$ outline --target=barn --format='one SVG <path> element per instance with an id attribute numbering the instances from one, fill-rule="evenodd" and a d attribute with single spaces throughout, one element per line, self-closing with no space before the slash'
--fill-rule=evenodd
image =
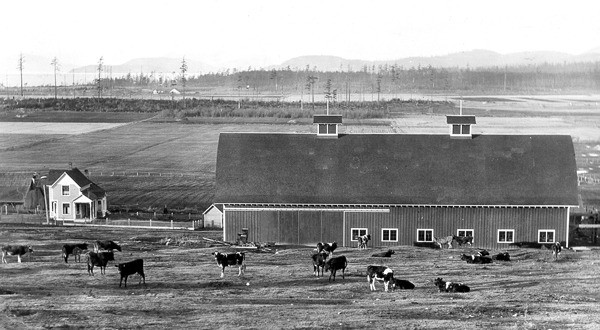
<path id="1" fill-rule="evenodd" d="M 343 246 L 356 246 L 358 235 L 371 234 L 373 246 L 430 245 L 434 238 L 452 235 L 472 236 L 475 246 L 500 249 L 519 244 L 547 244 L 559 241 L 569 246 L 568 228 L 570 207 L 578 206 L 577 179 L 574 149 L 570 135 L 496 135 L 472 134 L 471 126 L 477 123 L 474 116 L 446 116 L 449 133 L 433 134 L 340 134 L 341 116 L 318 115 L 314 119 L 316 134 L 276 133 L 221 133 L 218 146 L 215 203 L 222 205 L 224 240 L 234 242 L 242 229 L 248 230 L 248 240 L 286 244 L 314 244 L 320 241 L 334 241 Z"/>

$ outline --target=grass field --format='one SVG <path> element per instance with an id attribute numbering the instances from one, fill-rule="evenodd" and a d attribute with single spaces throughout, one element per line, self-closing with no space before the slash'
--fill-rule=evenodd
<path id="1" fill-rule="evenodd" d="M 187 328 L 218 329 L 246 328 L 255 329 L 294 328 L 299 329 L 319 328 L 348 329 L 383 328 L 406 329 L 596 329 L 600 326 L 598 310 L 600 295 L 597 279 L 600 266 L 598 251 L 578 252 L 564 251 L 559 261 L 552 261 L 550 250 L 528 249 L 509 249 L 512 261 L 481 265 L 467 264 L 459 259 L 459 254 L 474 252 L 470 247 L 440 250 L 405 246 L 393 248 L 397 253 L 388 259 L 370 257 L 377 249 L 358 250 L 354 247 L 337 248 L 334 255 L 345 255 L 350 262 L 344 280 L 339 273 L 335 282 L 329 282 L 327 276 L 315 278 L 310 258 L 313 247 L 293 246 L 276 246 L 277 253 L 246 252 L 246 275 L 237 278 L 237 269 L 227 268 L 223 280 L 211 254 L 215 251 L 230 252 L 232 248 L 208 247 L 202 237 L 219 239 L 221 232 L 191 232 L 185 235 L 159 231 L 114 230 L 77 227 L 25 227 L 0 225 L 0 244 L 32 244 L 35 251 L 32 260 L 18 264 L 13 256 L 0 267 L 3 281 L 0 285 L 0 329 L 75 329 Z M 67 242 L 90 242 L 96 239 L 114 239 L 122 245 L 123 253 L 116 252 L 116 263 L 144 258 L 147 286 L 139 285 L 137 275 L 129 277 L 128 288 L 118 288 L 119 276 L 111 261 L 104 276 L 95 267 L 95 276 L 88 276 L 85 263 L 64 263 L 60 257 L 60 247 Z M 365 273 L 366 265 L 384 264 L 394 269 L 395 277 L 408 280 L 416 285 L 416 289 L 384 292 L 378 282 L 376 292 L 370 292 Z M 472 288 L 470 293 L 439 293 L 431 282 L 436 277 L 463 282 Z M 185 244 L 167 246 L 162 243 L 168 236 Z"/>

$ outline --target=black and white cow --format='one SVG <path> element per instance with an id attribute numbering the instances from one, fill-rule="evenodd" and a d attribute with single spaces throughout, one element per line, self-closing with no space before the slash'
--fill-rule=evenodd
<path id="1" fill-rule="evenodd" d="M 461 246 L 465 244 L 467 244 L 470 246 L 472 246 L 473 242 L 473 237 L 471 236 L 455 236 L 457 235 L 453 236 L 453 240 L 455 241 Z"/>
<path id="2" fill-rule="evenodd" d="M 325 252 L 328 254 L 333 255 L 333 253 L 337 247 L 337 242 L 333 241 L 335 242 L 329 243 L 325 243 L 319 242 L 316 247 L 317 253 Z"/>
<path id="3" fill-rule="evenodd" d="M 73 254 L 75 258 L 76 262 L 79 256 L 82 252 L 88 249 L 88 244 L 86 243 L 78 243 L 76 244 L 64 244 L 62 248 L 62 255 L 64 259 L 65 263 L 68 263 L 68 259 L 69 255 Z"/>
<path id="4" fill-rule="evenodd" d="M 344 280 L 345 276 L 345 270 L 347 266 L 348 262 L 346 257 L 344 256 L 337 256 L 339 257 L 334 257 L 327 261 L 324 268 L 324 271 L 329 271 L 330 273 L 329 280 L 330 282 L 333 276 L 333 281 L 335 281 L 335 277 L 337 272 L 337 270 L 342 270 L 342 277 Z"/>
<path id="5" fill-rule="evenodd" d="M 368 241 L 372 240 L 371 239 L 371 235 L 369 234 L 361 236 L 357 236 L 358 246 L 359 249 L 366 249 L 368 245 Z"/>
<path id="6" fill-rule="evenodd" d="M 470 288 L 466 285 L 462 283 L 446 282 L 445 280 L 444 282 L 442 278 L 436 278 L 434 281 L 434 285 L 438 286 L 439 292 L 459 292 L 463 293 L 466 292 L 470 292 Z"/>
<path id="7" fill-rule="evenodd" d="M 393 274 L 393 270 L 386 266 L 379 266 L 371 265 L 367 267 L 367 279 L 369 283 L 371 291 L 376 291 L 375 285 L 375 281 L 383 282 L 385 291 L 388 292 L 389 284 L 394 280 Z"/>
<path id="8" fill-rule="evenodd" d="M 93 270 L 94 266 L 98 266 L 101 270 L 101 274 L 105 274 L 105 271 L 108 261 L 114 261 L 114 254 L 111 250 L 111 252 L 101 252 L 97 253 L 93 252 L 89 252 L 87 255 L 87 266 L 89 275 L 94 276 Z"/>
<path id="9" fill-rule="evenodd" d="M 463 260 L 471 264 L 486 264 L 491 263 L 493 262 L 492 258 L 488 256 L 474 255 L 470 255 L 462 254 L 461 256 L 461 260 Z"/>
<path id="10" fill-rule="evenodd" d="M 561 246 L 560 242 L 556 242 L 551 246 L 553 257 L 553 259 L 556 260 L 558 259 L 560 254 L 562 250 L 562 246 Z"/>
<path id="11" fill-rule="evenodd" d="M 140 275 L 140 285 L 143 279 L 144 286 L 146 286 L 144 270 L 143 269 L 143 259 L 138 259 L 125 263 L 120 263 L 114 266 L 118 268 L 120 275 L 120 281 L 119 286 L 120 288 L 124 277 L 125 281 L 124 286 L 127 287 L 127 280 L 129 275 L 138 274 Z"/>
<path id="12" fill-rule="evenodd" d="M 385 252 L 383 252 L 372 254 L 372 257 L 383 257 L 387 258 L 391 257 L 391 255 L 395 254 L 395 251 L 393 250 L 389 250 Z"/>
<path id="13" fill-rule="evenodd" d="M 392 290 L 399 289 L 414 289 L 415 287 L 415 285 L 409 281 L 408 280 L 398 279 L 394 278 L 392 282 Z"/>
<path id="14" fill-rule="evenodd" d="M 228 254 L 226 253 L 214 252 L 215 259 L 218 265 L 221 269 L 221 273 L 220 277 L 223 278 L 224 274 L 225 267 L 230 266 L 238 266 L 239 271 L 237 276 L 240 276 L 244 274 L 246 268 L 245 261 L 245 253 L 241 252 L 237 252 Z"/>
<path id="15" fill-rule="evenodd" d="M 319 252 L 321 253 L 316 253 L 312 255 L 313 267 L 314 271 L 314 275 L 318 277 L 320 272 L 322 277 L 324 273 L 324 269 L 328 255 L 328 254 L 324 252 Z"/>
<path id="16" fill-rule="evenodd" d="M 33 252 L 33 250 L 31 246 L 15 245 L 7 245 L 2 247 L 2 263 L 7 263 L 5 256 L 17 256 L 18 263 L 21 263 L 21 256 L 25 255 L 25 254 L 29 253 L 29 260 L 31 260 L 31 255 Z"/>
<path id="17" fill-rule="evenodd" d="M 98 252 L 102 250 L 105 251 L 111 251 L 116 250 L 120 252 L 122 251 L 120 245 L 111 240 L 107 240 L 103 241 L 98 241 L 94 242 L 94 252 L 98 253 Z"/>

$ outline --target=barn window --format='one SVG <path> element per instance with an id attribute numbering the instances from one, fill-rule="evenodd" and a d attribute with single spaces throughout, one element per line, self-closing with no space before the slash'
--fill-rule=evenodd
<path id="1" fill-rule="evenodd" d="M 433 229 L 417 229 L 417 242 L 433 242 Z"/>
<path id="2" fill-rule="evenodd" d="M 63 185 L 62 188 L 62 195 L 64 196 L 68 196 L 70 195 L 69 191 L 70 187 L 67 185 Z"/>
<path id="3" fill-rule="evenodd" d="M 538 243 L 554 243 L 555 241 L 555 230 L 538 230 Z"/>
<path id="4" fill-rule="evenodd" d="M 510 229 L 502 229 L 498 230 L 498 243 L 514 243 L 514 230 Z"/>
<path id="5" fill-rule="evenodd" d="M 383 228 L 382 231 L 382 242 L 397 242 L 398 240 L 398 229 L 394 228 Z"/>
<path id="6" fill-rule="evenodd" d="M 70 204 L 68 203 L 63 203 L 62 206 L 62 214 L 70 214 Z"/>
<path id="7" fill-rule="evenodd" d="M 358 241 L 357 237 L 363 236 L 368 234 L 368 229 L 366 228 L 351 228 L 351 241 Z"/>
<path id="8" fill-rule="evenodd" d="M 474 230 L 472 229 L 458 229 L 457 232 L 457 236 L 462 237 L 474 237 Z"/>

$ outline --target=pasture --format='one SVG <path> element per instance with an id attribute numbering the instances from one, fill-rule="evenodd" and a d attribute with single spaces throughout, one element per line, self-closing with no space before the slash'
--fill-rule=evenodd
<path id="1" fill-rule="evenodd" d="M 217 231 L 184 234 L 158 231 L 99 229 L 95 228 L 1 225 L 0 244 L 32 244 L 34 251 L 31 262 L 26 255 L 22 264 L 18 264 L 13 256 L 0 267 L 3 281 L 0 285 L 0 328 L 134 328 L 155 329 L 172 327 L 221 329 L 242 328 L 264 329 L 277 328 L 314 328 L 477 329 L 592 329 L 600 327 L 598 274 L 600 270 L 599 251 L 576 252 L 564 251 L 558 261 L 553 261 L 549 249 L 509 249 L 512 261 L 482 265 L 468 264 L 460 260 L 460 254 L 474 252 L 471 248 L 437 249 L 403 246 L 393 248 L 396 253 L 390 258 L 375 258 L 370 255 L 383 250 L 371 248 L 360 250 L 355 247 L 338 248 L 334 255 L 344 255 L 350 260 L 344 280 L 338 271 L 336 282 L 329 282 L 327 276 L 315 278 L 311 261 L 314 246 L 276 246 L 277 253 L 261 253 L 251 250 L 246 253 L 247 268 L 244 277 L 237 278 L 237 269 L 228 267 L 222 280 L 212 252 L 233 252 L 232 248 L 206 246 L 202 237 L 219 239 L 221 233 Z M 60 250 L 63 243 L 91 242 L 97 239 L 113 239 L 122 245 L 123 253 L 115 252 L 115 262 L 110 262 L 104 275 L 88 276 L 85 262 L 75 263 L 71 258 L 67 264 L 61 259 Z M 370 292 L 366 277 L 366 267 L 370 264 L 391 266 L 396 278 L 409 280 L 416 285 L 415 289 L 384 292 L 382 283 L 375 284 L 378 291 Z M 118 288 L 119 276 L 114 264 L 143 257 L 147 286 L 139 285 L 138 275 L 130 276 L 127 288 Z M 437 277 L 467 284 L 472 290 L 468 293 L 440 293 L 432 282 Z M 169 245 L 163 243 L 168 235 L 186 243 Z"/>

